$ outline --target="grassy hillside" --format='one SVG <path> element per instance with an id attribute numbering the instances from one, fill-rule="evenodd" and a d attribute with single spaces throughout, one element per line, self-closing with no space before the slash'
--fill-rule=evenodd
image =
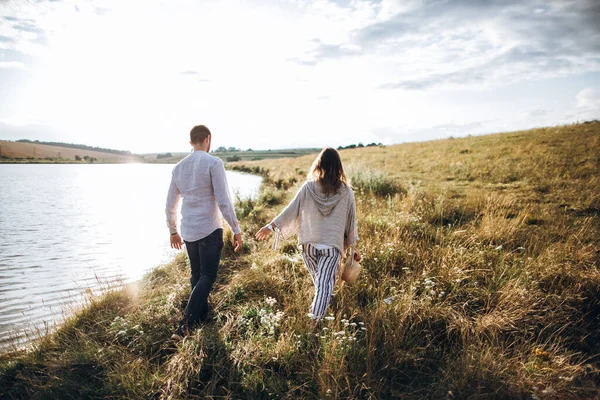
<path id="1" fill-rule="evenodd" d="M 28 353 L 17 352 L 0 357 L 0 386 L 6 398 L 243 398 L 330 398 L 401 399 L 438 398 L 591 399 L 599 395 L 600 383 L 600 124 L 586 124 L 476 137 L 342 151 L 342 157 L 356 191 L 364 271 L 358 283 L 338 287 L 330 309 L 331 317 L 314 334 L 306 316 L 313 288 L 293 240 L 285 243 L 277 253 L 266 243 L 255 243 L 251 235 L 283 207 L 304 179 L 314 155 L 292 159 L 236 163 L 234 168 L 268 176 L 261 197 L 236 204 L 245 234 L 245 254 L 233 255 L 230 244 L 225 247 L 222 267 L 212 300 L 215 319 L 175 346 L 168 341 L 189 292 L 187 258 L 181 253 L 171 264 L 154 269 L 135 289 L 119 291 L 91 299 L 88 307 Z"/>
<path id="2" fill-rule="evenodd" d="M 22 142 L 0 141 L 0 163 L 5 162 L 75 162 L 75 156 L 94 158 L 98 162 L 139 162 L 138 157 L 131 155 L 124 155 L 106 152 L 77 148 L 56 146 L 31 142 Z"/>

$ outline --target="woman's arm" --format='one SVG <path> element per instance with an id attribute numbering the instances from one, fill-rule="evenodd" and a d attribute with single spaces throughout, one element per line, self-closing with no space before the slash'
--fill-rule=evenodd
<path id="1" fill-rule="evenodd" d="M 349 204 L 345 230 L 344 235 L 344 252 L 348 247 L 355 246 L 359 238 L 357 230 L 356 204 L 354 194 L 352 190 L 350 190 L 349 196 Z M 359 262 L 362 258 L 360 252 L 355 247 L 354 252 L 354 259 Z"/>
<path id="2" fill-rule="evenodd" d="M 264 240 L 270 235 L 271 231 L 277 228 L 281 230 L 283 237 L 286 238 L 296 231 L 297 227 L 297 219 L 299 215 L 301 199 L 301 193 L 305 190 L 303 185 L 301 189 L 297 192 L 295 196 L 285 209 L 270 223 L 261 228 L 255 235 L 256 239 L 260 240 Z M 270 224 L 273 229 L 268 229 Z"/>

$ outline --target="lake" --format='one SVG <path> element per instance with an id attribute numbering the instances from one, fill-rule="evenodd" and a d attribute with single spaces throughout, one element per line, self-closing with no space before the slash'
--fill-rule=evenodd
<path id="1" fill-rule="evenodd" d="M 38 334 L 50 331 L 82 303 L 85 291 L 97 293 L 108 287 L 138 280 L 149 270 L 172 259 L 176 251 L 169 247 L 169 236 L 164 209 L 173 165 L 157 164 L 100 164 L 94 165 L 36 164 L 16 165 L 2 164 L 0 170 L 0 349 L 7 349 L 9 344 L 22 344 Z M 244 197 L 256 195 L 261 183 L 261 177 L 226 171 L 231 192 Z"/>

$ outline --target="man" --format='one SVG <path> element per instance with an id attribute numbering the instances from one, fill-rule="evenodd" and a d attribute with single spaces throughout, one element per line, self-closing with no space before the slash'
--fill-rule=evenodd
<path id="1" fill-rule="evenodd" d="M 167 224 L 170 231 L 171 248 L 181 249 L 184 241 L 190 262 L 192 291 L 183 317 L 173 338 L 179 340 L 194 326 L 206 320 L 208 312 L 208 297 L 216 278 L 223 246 L 223 232 L 221 218 L 221 213 L 234 233 L 233 243 L 235 252 L 241 251 L 242 245 L 241 230 L 230 197 L 224 166 L 222 160 L 209 154 L 211 143 L 211 133 L 205 125 L 197 125 L 190 131 L 190 143 L 193 147 L 193 152 L 174 167 L 166 205 Z M 177 211 L 180 197 L 182 200 L 181 215 L 181 235 L 177 229 Z"/>

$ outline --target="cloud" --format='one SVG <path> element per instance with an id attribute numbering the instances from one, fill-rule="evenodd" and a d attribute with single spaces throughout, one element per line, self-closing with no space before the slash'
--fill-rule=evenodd
<path id="1" fill-rule="evenodd" d="M 301 65 L 308 66 L 312 66 L 329 59 L 338 59 L 346 57 L 356 56 L 361 54 L 360 48 L 354 45 L 338 44 L 330 44 L 324 43 L 319 39 L 313 39 L 314 45 L 312 50 L 306 53 L 304 57 L 297 57 L 289 58 L 288 61 Z"/>
<path id="2" fill-rule="evenodd" d="M 94 6 L 95 13 L 98 15 L 102 16 L 107 14 L 111 11 L 109 8 L 105 8 L 99 7 Z"/>
<path id="3" fill-rule="evenodd" d="M 43 48 L 48 45 L 48 34 L 47 30 L 38 25 L 35 19 L 29 18 L 23 18 L 7 16 L 1 18 L 9 22 L 0 24 L 0 62 L 7 66 L 11 63 L 21 63 L 27 65 L 35 62 L 35 55 L 40 53 Z"/>
<path id="4" fill-rule="evenodd" d="M 402 6 L 401 2 L 383 1 L 377 7 L 379 13 L 370 22 L 348 32 L 345 40 L 335 43 L 316 41 L 314 47 L 303 56 L 289 60 L 301 65 L 314 66 L 327 61 L 347 58 L 376 56 L 385 61 L 386 69 L 395 71 L 396 79 L 384 78 L 388 81 L 378 84 L 381 89 L 421 90 L 459 86 L 463 87 L 496 86 L 526 80 L 543 79 L 600 70 L 600 3 L 593 0 L 571 2 L 555 1 L 546 2 L 506 0 L 474 1 L 424 1 Z M 354 1 L 355 6 L 364 2 Z"/>
<path id="5" fill-rule="evenodd" d="M 401 80 L 380 85 L 379 88 L 384 89 L 424 90 L 444 84 L 449 85 L 462 86 L 468 84 L 484 83 L 486 77 L 484 72 L 479 69 L 473 68 L 474 69 L 460 70 L 453 72 L 441 74 L 422 75 L 422 76 L 414 78 L 408 78 Z"/>
<path id="6" fill-rule="evenodd" d="M 200 78 L 201 74 L 199 72 L 191 70 L 185 70 L 187 71 L 180 72 L 179 75 L 183 77 L 197 78 L 195 80 L 200 83 L 206 83 L 210 82 L 210 80 L 205 78 Z"/>
<path id="7" fill-rule="evenodd" d="M 596 89 L 592 88 L 586 88 L 577 93 L 576 98 L 577 108 L 582 109 L 594 109 L 592 108 L 600 109 L 600 91 Z"/>
<path id="8" fill-rule="evenodd" d="M 12 25 L 12 28 L 18 31 L 34 33 L 38 35 L 42 35 L 46 32 L 30 20 L 21 20 L 19 23 Z"/>
<path id="9" fill-rule="evenodd" d="M 580 90 L 575 97 L 575 107 L 562 117 L 560 123 L 570 123 L 578 121 L 582 121 L 600 119 L 600 90 L 590 87 Z"/>
<path id="10" fill-rule="evenodd" d="M 24 64 L 28 64 L 34 62 L 34 57 L 30 55 L 23 53 L 23 52 L 11 49 L 4 49 L 0 48 L 0 61 L 5 62 L 19 62 Z"/>
<path id="11" fill-rule="evenodd" d="M 551 114 L 553 110 L 544 108 L 536 108 L 526 112 L 523 114 L 526 119 L 535 119 L 543 117 L 545 117 Z"/>
<path id="12" fill-rule="evenodd" d="M 0 69 L 21 69 L 25 67 L 25 66 L 22 62 L 14 61 L 7 61 L 9 62 L 0 61 Z"/>
<path id="13" fill-rule="evenodd" d="M 296 57 L 292 57 L 287 60 L 287 61 L 293 63 L 303 66 L 313 66 L 317 65 L 319 61 L 314 59 L 302 58 Z"/>

